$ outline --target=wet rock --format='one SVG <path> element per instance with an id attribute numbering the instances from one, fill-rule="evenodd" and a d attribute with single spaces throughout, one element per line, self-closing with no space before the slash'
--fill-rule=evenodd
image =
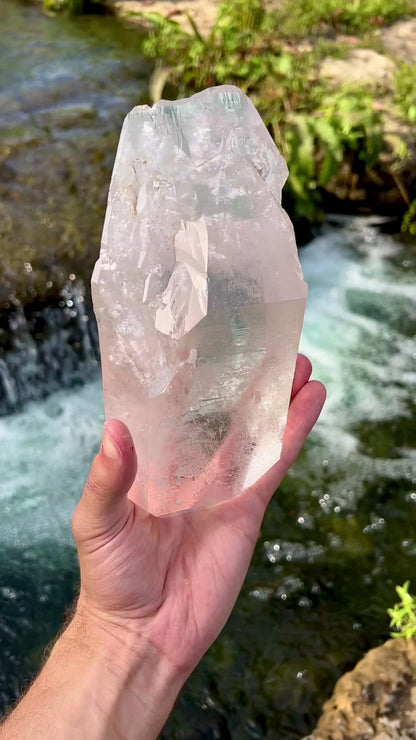
<path id="1" fill-rule="evenodd" d="M 391 89 L 394 82 L 395 64 L 391 59 L 370 49 L 353 49 L 346 59 L 342 59 L 326 58 L 321 65 L 321 74 L 336 84 L 349 83 L 363 85 L 373 90 L 381 88 L 387 89 Z"/>
<path id="2" fill-rule="evenodd" d="M 372 650 L 360 661 L 352 671 L 347 673 L 337 682 L 332 697 L 325 703 L 322 715 L 315 730 L 308 740 L 416 740 L 416 642 L 402 639 L 393 639 Z"/>
<path id="3" fill-rule="evenodd" d="M 67 128 L 75 126 L 85 125 L 87 121 L 94 122 L 97 112 L 95 107 L 91 101 L 83 101 L 76 103 L 70 103 L 51 108 L 45 108 L 37 111 L 33 116 L 34 120 L 39 126 L 51 129 L 60 128 Z"/>
<path id="4" fill-rule="evenodd" d="M 17 147 L 34 146 L 44 144 L 47 140 L 47 136 L 46 132 L 33 125 L 23 123 L 23 124 L 0 128 L 0 152 L 7 150 L 17 149 Z M 8 155 L 9 151 L 6 152 Z"/>
<path id="5" fill-rule="evenodd" d="M 399 21 L 390 27 L 384 29 L 382 33 L 382 39 L 385 49 L 403 60 L 410 63 L 416 62 L 416 19 Z"/>
<path id="6" fill-rule="evenodd" d="M 60 293 L 59 300 L 50 300 L 46 306 L 42 301 L 35 301 L 23 307 L 17 299 L 11 302 L 9 310 L 0 310 L 0 417 L 20 409 L 28 401 L 39 399 L 60 388 L 82 383 L 96 374 L 99 360 L 98 339 L 95 321 L 87 292 L 81 280 L 69 280 Z"/>

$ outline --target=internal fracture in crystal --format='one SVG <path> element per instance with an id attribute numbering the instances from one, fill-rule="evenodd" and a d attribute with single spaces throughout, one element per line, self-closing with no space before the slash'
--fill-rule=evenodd
<path id="1" fill-rule="evenodd" d="M 100 254 L 92 278 L 94 307 L 99 327 L 106 417 L 124 420 L 133 435 L 140 469 L 130 495 L 141 507 L 158 516 L 211 505 L 240 494 L 256 482 L 279 459 L 307 293 L 298 259 L 292 224 L 281 206 L 281 191 L 287 176 L 287 167 L 251 101 L 233 86 L 211 88 L 188 99 L 134 108 L 124 122 L 111 183 Z"/>

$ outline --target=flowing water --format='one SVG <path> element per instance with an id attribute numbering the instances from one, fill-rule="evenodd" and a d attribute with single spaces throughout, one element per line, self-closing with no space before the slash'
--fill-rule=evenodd
<path id="1" fill-rule="evenodd" d="M 21 5 L 15 0 L 1 0 L 0 18 L 0 353 L 0 415 L 17 409 L 27 400 L 42 397 L 52 389 L 73 384 L 96 370 L 97 342 L 95 326 L 89 322 L 90 306 L 82 281 L 87 282 L 97 255 L 104 214 L 105 200 L 120 127 L 124 115 L 138 101 L 146 86 L 149 68 L 138 55 L 138 32 L 124 27 L 108 17 L 48 18 L 35 6 Z"/>
<path id="2" fill-rule="evenodd" d="M 414 288 L 416 252 L 360 221 L 352 221 L 349 227 L 329 231 L 302 250 L 301 257 L 310 292 L 302 345 L 313 361 L 316 376 L 327 382 L 328 402 L 319 423 L 298 463 L 278 492 L 268 512 L 244 589 L 227 627 L 192 678 L 170 722 L 166 737 L 191 738 L 198 727 L 203 737 L 261 737 L 298 738 L 310 730 L 320 706 L 339 675 L 388 633 L 386 607 L 394 601 L 394 584 L 414 576 L 416 569 L 415 337 L 416 304 Z M 0 528 L 1 551 L 0 688 L 4 705 L 17 694 L 19 685 L 30 673 L 71 599 L 77 577 L 70 535 L 70 516 L 99 441 L 103 415 L 99 378 L 79 389 L 61 391 L 0 422 L 0 453 L 2 518 Z"/>
<path id="3" fill-rule="evenodd" d="M 328 400 L 321 418 L 300 458 L 270 505 L 243 590 L 226 628 L 189 681 L 163 734 L 167 738 L 266 738 L 284 740 L 300 738 L 312 729 L 323 701 L 328 697 L 337 678 L 367 650 L 389 636 L 386 609 L 395 600 L 394 585 L 410 577 L 416 585 L 416 514 L 415 390 L 416 386 L 416 249 L 384 234 L 368 220 L 354 219 L 330 228 L 300 253 L 310 290 L 301 347 L 314 363 L 314 374 L 327 384 Z M 54 635 L 76 591 L 78 574 L 70 532 L 70 517 L 99 441 L 103 418 L 101 387 L 91 342 L 91 330 L 80 326 L 81 363 L 89 362 L 91 377 L 86 384 L 58 390 L 44 399 L 27 403 L 21 412 L 0 418 L 0 706 L 6 709 L 38 666 L 47 643 Z M 38 38 L 27 61 L 28 75 L 38 51 L 46 71 L 49 53 L 59 69 L 85 61 L 84 78 L 94 88 L 96 65 L 127 79 L 126 108 L 131 94 L 131 72 L 120 69 L 110 23 L 101 19 L 108 31 L 98 33 L 95 20 L 49 22 L 32 8 L 12 6 L 13 23 L 31 18 Z M 12 351 L 32 360 L 39 350 L 31 334 L 19 327 L 20 344 Z M 60 348 L 68 342 L 68 331 L 49 335 Z M 28 31 L 26 25 L 15 34 L 25 45 Z"/>

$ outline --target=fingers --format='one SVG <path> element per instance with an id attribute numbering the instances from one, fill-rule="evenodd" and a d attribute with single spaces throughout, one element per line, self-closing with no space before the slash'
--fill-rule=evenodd
<path id="1" fill-rule="evenodd" d="M 304 385 L 308 382 L 312 372 L 312 365 L 309 359 L 305 356 L 301 354 L 298 354 L 296 362 L 294 377 L 291 394 L 291 399 L 293 399 Z"/>
<path id="2" fill-rule="evenodd" d="M 280 460 L 271 468 L 253 488 L 261 497 L 267 503 L 297 457 L 307 437 L 318 419 L 326 398 L 326 389 L 320 381 L 309 381 L 297 392 L 290 405 Z"/>
<path id="3" fill-rule="evenodd" d="M 303 386 L 291 403 L 284 437 L 281 457 L 276 467 L 279 468 L 279 476 L 283 477 L 296 459 L 305 441 L 320 415 L 322 409 L 326 398 L 326 390 L 324 385 L 320 382 L 314 380 L 307 383 Z"/>
<path id="4" fill-rule="evenodd" d="M 111 525 L 111 517 L 117 520 L 124 508 L 128 508 L 127 494 L 131 487 L 135 477 L 137 468 L 136 456 L 132 439 L 128 429 L 121 421 L 111 420 L 105 424 L 100 451 L 93 461 L 86 485 L 74 516 L 74 535 L 87 524 L 89 528 L 96 525 L 98 529 L 102 526 Z"/>

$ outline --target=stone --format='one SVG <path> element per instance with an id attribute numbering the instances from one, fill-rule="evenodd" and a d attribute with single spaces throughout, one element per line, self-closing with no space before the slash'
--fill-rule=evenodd
<path id="1" fill-rule="evenodd" d="M 253 104 L 237 87 L 225 86 L 206 90 L 188 99 L 133 108 L 124 122 L 110 187 L 100 255 L 92 277 L 93 302 L 99 329 L 106 417 L 124 420 L 133 435 L 140 470 L 129 496 L 150 513 L 158 516 L 213 505 L 248 490 L 279 459 L 306 299 L 307 289 L 299 263 L 292 224 L 281 206 L 281 192 L 288 170 Z"/>
<path id="2" fill-rule="evenodd" d="M 320 74 L 335 84 L 340 85 L 345 83 L 352 84 L 358 84 L 366 87 L 374 91 L 378 89 L 387 90 L 393 89 L 396 66 L 392 60 L 385 56 L 370 49 L 353 49 L 345 59 L 335 59 L 331 57 L 324 59 L 320 67 Z"/>
<path id="3" fill-rule="evenodd" d="M 143 25 L 143 14 L 151 12 L 155 12 L 176 22 L 188 33 L 194 32 L 188 17 L 190 15 L 197 26 L 199 31 L 203 36 L 207 36 L 214 25 L 217 14 L 218 6 L 216 0 L 106 0 L 106 3 L 112 11 L 124 16 L 128 17 L 129 22 L 136 22 Z"/>
<path id="4" fill-rule="evenodd" d="M 369 651 L 365 657 L 349 672 L 340 678 L 335 687 L 332 697 L 324 704 L 322 716 L 309 740 L 390 740 L 416 740 L 416 691 L 414 680 L 416 669 L 416 644 L 414 640 L 399 639 L 395 638 Z"/>
<path id="5" fill-rule="evenodd" d="M 381 38 L 385 48 L 388 52 L 396 56 L 400 59 L 411 64 L 416 63 L 416 19 L 409 18 L 397 22 L 391 26 L 386 27 L 382 31 Z"/>

